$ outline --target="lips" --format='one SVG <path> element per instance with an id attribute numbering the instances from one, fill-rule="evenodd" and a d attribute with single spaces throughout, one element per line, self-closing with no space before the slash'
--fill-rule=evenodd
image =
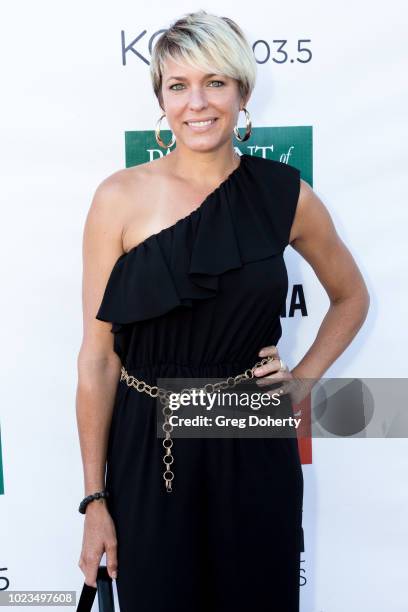
<path id="1" fill-rule="evenodd" d="M 188 126 L 190 133 L 200 134 L 204 134 L 212 132 L 211 131 L 214 127 L 217 120 L 217 118 L 213 117 L 215 118 L 210 118 L 206 121 L 211 121 L 208 123 L 201 124 L 191 123 L 185 122 L 187 128 Z M 204 121 L 206 120 L 202 120 L 200 121 Z"/>
<path id="2" fill-rule="evenodd" d="M 209 118 L 198 119 L 187 121 L 184 122 L 188 125 L 211 121 L 213 124 L 218 119 L 215 117 L 207 117 Z M 207 124 L 210 125 L 212 124 Z"/>

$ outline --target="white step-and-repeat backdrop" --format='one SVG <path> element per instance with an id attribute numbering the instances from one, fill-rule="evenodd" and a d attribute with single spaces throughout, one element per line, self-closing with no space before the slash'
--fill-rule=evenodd
<path id="1" fill-rule="evenodd" d="M 82 334 L 81 295 L 81 241 L 84 221 L 96 186 L 108 175 L 125 165 L 125 132 L 153 130 L 160 113 L 149 79 L 149 46 L 157 33 L 182 13 L 201 9 L 234 18 L 244 29 L 258 59 L 258 82 L 248 106 L 255 128 L 306 127 L 309 131 L 309 178 L 362 271 L 371 295 L 371 309 L 361 332 L 325 375 L 342 378 L 404 378 L 407 373 L 406 277 L 407 265 L 407 81 L 406 4 L 395 0 L 384 3 L 357 0 L 352 3 L 255 1 L 249 4 L 224 0 L 197 5 L 182 1 L 139 3 L 129 2 L 38 2 L 8 3 L 3 9 L 0 40 L 2 61 L 1 132 L 1 216 L 2 316 L 1 401 L 0 590 L 77 590 L 78 597 L 84 578 L 77 564 L 81 550 L 83 518 L 76 509 L 84 491 L 75 411 L 76 361 Z M 302 612 L 402 612 L 407 610 L 406 576 L 408 535 L 408 445 L 405 437 L 389 439 L 360 436 L 312 439 L 303 457 L 305 546 L 300 571 Z M 282 318 L 281 355 L 292 368 L 312 343 L 330 302 L 310 266 L 290 247 L 284 252 L 289 272 L 288 307 L 296 286 L 301 286 L 307 309 Z M 280 158 L 285 152 L 271 149 L 271 157 Z"/>

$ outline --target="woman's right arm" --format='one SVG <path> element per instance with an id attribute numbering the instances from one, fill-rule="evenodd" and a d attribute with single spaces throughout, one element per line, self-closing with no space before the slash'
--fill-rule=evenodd
<path id="1" fill-rule="evenodd" d="M 110 323 L 100 321 L 95 318 L 110 273 L 117 259 L 123 252 L 122 244 L 123 220 L 121 201 L 123 193 L 119 171 L 101 183 L 96 190 L 85 222 L 83 238 L 83 274 L 82 281 L 83 337 L 77 361 L 78 379 L 76 398 L 76 413 L 84 476 L 84 496 L 105 489 L 105 466 L 108 440 L 114 402 L 121 366 L 120 359 L 113 349 L 113 336 Z M 107 508 L 105 498 L 89 502 L 85 512 L 83 539 L 79 565 L 85 576 L 86 584 L 96 587 L 96 576 L 101 557 L 106 552 L 108 572 L 113 579 L 117 568 L 117 547 L 115 527 Z"/>

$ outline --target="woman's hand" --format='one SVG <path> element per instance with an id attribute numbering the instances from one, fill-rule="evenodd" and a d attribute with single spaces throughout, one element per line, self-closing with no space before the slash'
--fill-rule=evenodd
<path id="1" fill-rule="evenodd" d="M 263 347 L 258 354 L 261 358 L 271 357 L 272 358 L 269 362 L 262 366 L 258 367 L 253 370 L 254 376 L 259 377 L 255 384 L 260 387 L 266 387 L 276 383 L 282 383 L 270 391 L 264 391 L 270 395 L 279 394 L 279 395 L 288 394 L 290 395 L 292 403 L 296 405 L 300 403 L 310 392 L 313 385 L 306 380 L 295 377 L 285 364 L 282 369 L 279 354 L 277 347 L 272 345 L 272 346 Z"/>
<path id="2" fill-rule="evenodd" d="M 263 347 L 258 354 L 262 359 L 270 358 L 270 361 L 262 366 L 256 368 L 252 371 L 256 377 L 262 377 L 255 383 L 259 386 L 268 386 L 274 383 L 291 379 L 292 376 L 286 365 L 282 368 L 279 353 L 277 347 L 272 345 L 272 346 Z M 280 393 L 279 388 L 274 390 L 273 393 Z"/>
<path id="3" fill-rule="evenodd" d="M 115 526 L 111 516 L 109 513 L 104 500 L 94 500 L 88 504 L 86 509 L 84 525 L 82 549 L 79 562 L 78 564 L 85 576 L 85 583 L 90 586 L 97 587 L 96 579 L 101 557 L 106 551 L 106 559 L 107 571 L 111 578 L 116 579 L 117 567 L 117 543 Z"/>

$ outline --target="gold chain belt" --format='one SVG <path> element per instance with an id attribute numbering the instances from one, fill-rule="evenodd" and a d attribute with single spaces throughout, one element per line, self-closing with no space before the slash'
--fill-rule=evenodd
<path id="1" fill-rule="evenodd" d="M 136 389 L 137 391 L 146 393 L 152 397 L 159 397 L 159 401 L 163 404 L 163 408 L 162 413 L 164 417 L 164 421 L 162 427 L 164 434 L 163 445 L 166 451 L 163 460 L 165 467 L 163 476 L 167 493 L 172 491 L 172 482 L 174 478 L 174 473 L 170 468 L 174 461 L 174 458 L 171 452 L 173 441 L 171 437 L 172 425 L 169 421 L 169 417 L 172 415 L 173 411 L 169 406 L 169 399 L 173 391 L 147 384 L 146 382 L 128 374 L 125 368 L 122 365 L 120 380 L 125 381 L 127 385 Z M 225 389 L 234 386 L 243 380 L 253 378 L 254 374 L 253 370 L 273 360 L 274 356 L 268 356 L 260 361 L 256 362 L 254 366 L 233 377 L 229 377 L 225 380 L 214 383 L 208 383 L 203 387 L 207 394 L 215 391 L 218 389 Z M 192 387 L 183 389 L 179 393 L 188 393 L 196 388 Z"/>

